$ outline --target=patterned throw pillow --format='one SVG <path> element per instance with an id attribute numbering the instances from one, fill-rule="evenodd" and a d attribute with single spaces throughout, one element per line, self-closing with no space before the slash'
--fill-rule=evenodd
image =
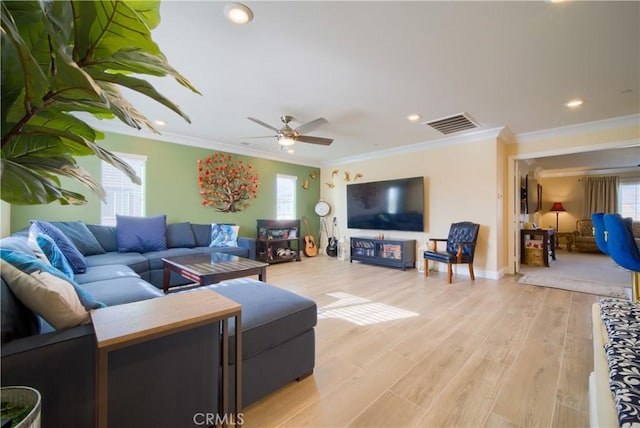
<path id="1" fill-rule="evenodd" d="M 625 300 L 609 298 L 605 298 L 600 301 L 601 317 L 607 329 L 608 339 L 604 346 L 609 366 L 609 382 L 616 406 L 618 417 L 619 425 L 627 427 L 640 426 L 640 303 Z"/>
<path id="2" fill-rule="evenodd" d="M 45 221 L 32 221 L 29 231 L 33 231 L 35 233 L 41 233 L 51 237 L 69 262 L 72 268 L 74 273 L 84 273 L 87 269 L 87 264 L 84 257 L 70 240 L 56 227 L 50 223 Z"/>
<path id="3" fill-rule="evenodd" d="M 238 237 L 239 226 L 226 224 L 219 224 L 213 223 L 211 226 L 211 240 L 209 246 L 212 247 L 238 247 L 237 241 Z"/>
<path id="4" fill-rule="evenodd" d="M 29 243 L 33 250 L 39 258 L 59 270 L 70 279 L 74 278 L 73 269 L 59 248 L 55 243 L 52 238 L 44 234 L 31 231 L 29 233 Z M 40 253 L 45 258 L 40 258 Z"/>

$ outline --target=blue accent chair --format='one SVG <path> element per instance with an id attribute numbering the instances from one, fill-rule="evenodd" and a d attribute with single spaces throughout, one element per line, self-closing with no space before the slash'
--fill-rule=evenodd
<path id="1" fill-rule="evenodd" d="M 605 213 L 593 213 L 591 217 L 594 228 L 594 232 L 595 240 L 597 246 L 604 254 L 609 255 L 609 252 L 607 246 L 607 232 L 605 227 L 604 218 Z"/>
<path id="2" fill-rule="evenodd" d="M 425 276 L 428 276 L 428 260 L 432 260 L 448 264 L 448 284 L 452 283 L 452 264 L 468 264 L 469 272 L 471 280 L 475 280 L 473 265 L 474 258 L 479 229 L 479 225 L 471 222 L 453 223 L 450 227 L 449 234 L 447 239 L 428 239 L 434 242 L 433 250 L 424 251 Z M 439 252 L 437 248 L 438 241 L 446 242 L 446 246 L 445 251 Z"/>
<path id="3" fill-rule="evenodd" d="M 633 236 L 631 219 L 623 219 L 620 214 L 604 214 L 604 221 L 607 232 L 607 248 L 612 259 L 622 267 L 631 271 L 632 277 L 632 301 L 639 301 L 640 297 L 640 252 Z"/>

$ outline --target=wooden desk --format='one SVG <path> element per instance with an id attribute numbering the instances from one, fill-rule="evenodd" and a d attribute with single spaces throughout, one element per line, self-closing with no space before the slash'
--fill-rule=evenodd
<path id="1" fill-rule="evenodd" d="M 228 375 L 229 352 L 228 318 L 235 317 L 235 325 L 241 327 L 241 305 L 211 290 L 204 289 L 94 310 L 91 315 L 98 349 L 96 380 L 97 394 L 97 427 L 107 428 L 108 394 L 108 355 L 111 351 L 215 322 L 222 322 L 222 405 L 221 414 L 226 416 L 228 408 L 229 373 Z M 233 420 L 237 420 L 237 416 L 241 409 L 241 358 L 237 357 L 235 365 L 236 393 Z M 241 329 L 236 327 L 235 354 L 241 357 Z"/>
<path id="2" fill-rule="evenodd" d="M 555 251 L 556 247 L 555 238 L 555 229 L 521 229 L 521 255 L 520 262 L 524 264 L 525 258 L 525 237 L 529 236 L 535 239 L 535 237 L 541 237 L 543 244 L 543 259 L 545 267 L 549 267 L 549 257 L 556 261 L 556 256 Z"/>

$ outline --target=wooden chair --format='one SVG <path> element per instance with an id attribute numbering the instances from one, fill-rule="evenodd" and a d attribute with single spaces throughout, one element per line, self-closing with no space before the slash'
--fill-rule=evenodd
<path id="1" fill-rule="evenodd" d="M 432 250 L 428 250 L 424 252 L 425 276 L 428 276 L 428 261 L 432 260 L 448 264 L 448 283 L 452 283 L 452 264 L 468 264 L 471 281 L 475 279 L 473 267 L 473 263 L 479 229 L 479 225 L 471 222 L 459 222 L 451 225 L 447 239 L 429 239 L 429 241 L 434 243 Z M 446 242 L 446 247 L 443 252 L 438 251 L 437 242 Z"/>

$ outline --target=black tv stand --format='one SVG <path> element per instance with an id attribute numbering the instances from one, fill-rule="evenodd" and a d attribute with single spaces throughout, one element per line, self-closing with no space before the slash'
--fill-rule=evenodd
<path id="1" fill-rule="evenodd" d="M 357 261 L 382 266 L 397 267 L 406 270 L 406 268 L 414 268 L 416 259 L 416 240 L 410 239 L 380 239 L 360 237 L 350 237 L 350 262 Z"/>

